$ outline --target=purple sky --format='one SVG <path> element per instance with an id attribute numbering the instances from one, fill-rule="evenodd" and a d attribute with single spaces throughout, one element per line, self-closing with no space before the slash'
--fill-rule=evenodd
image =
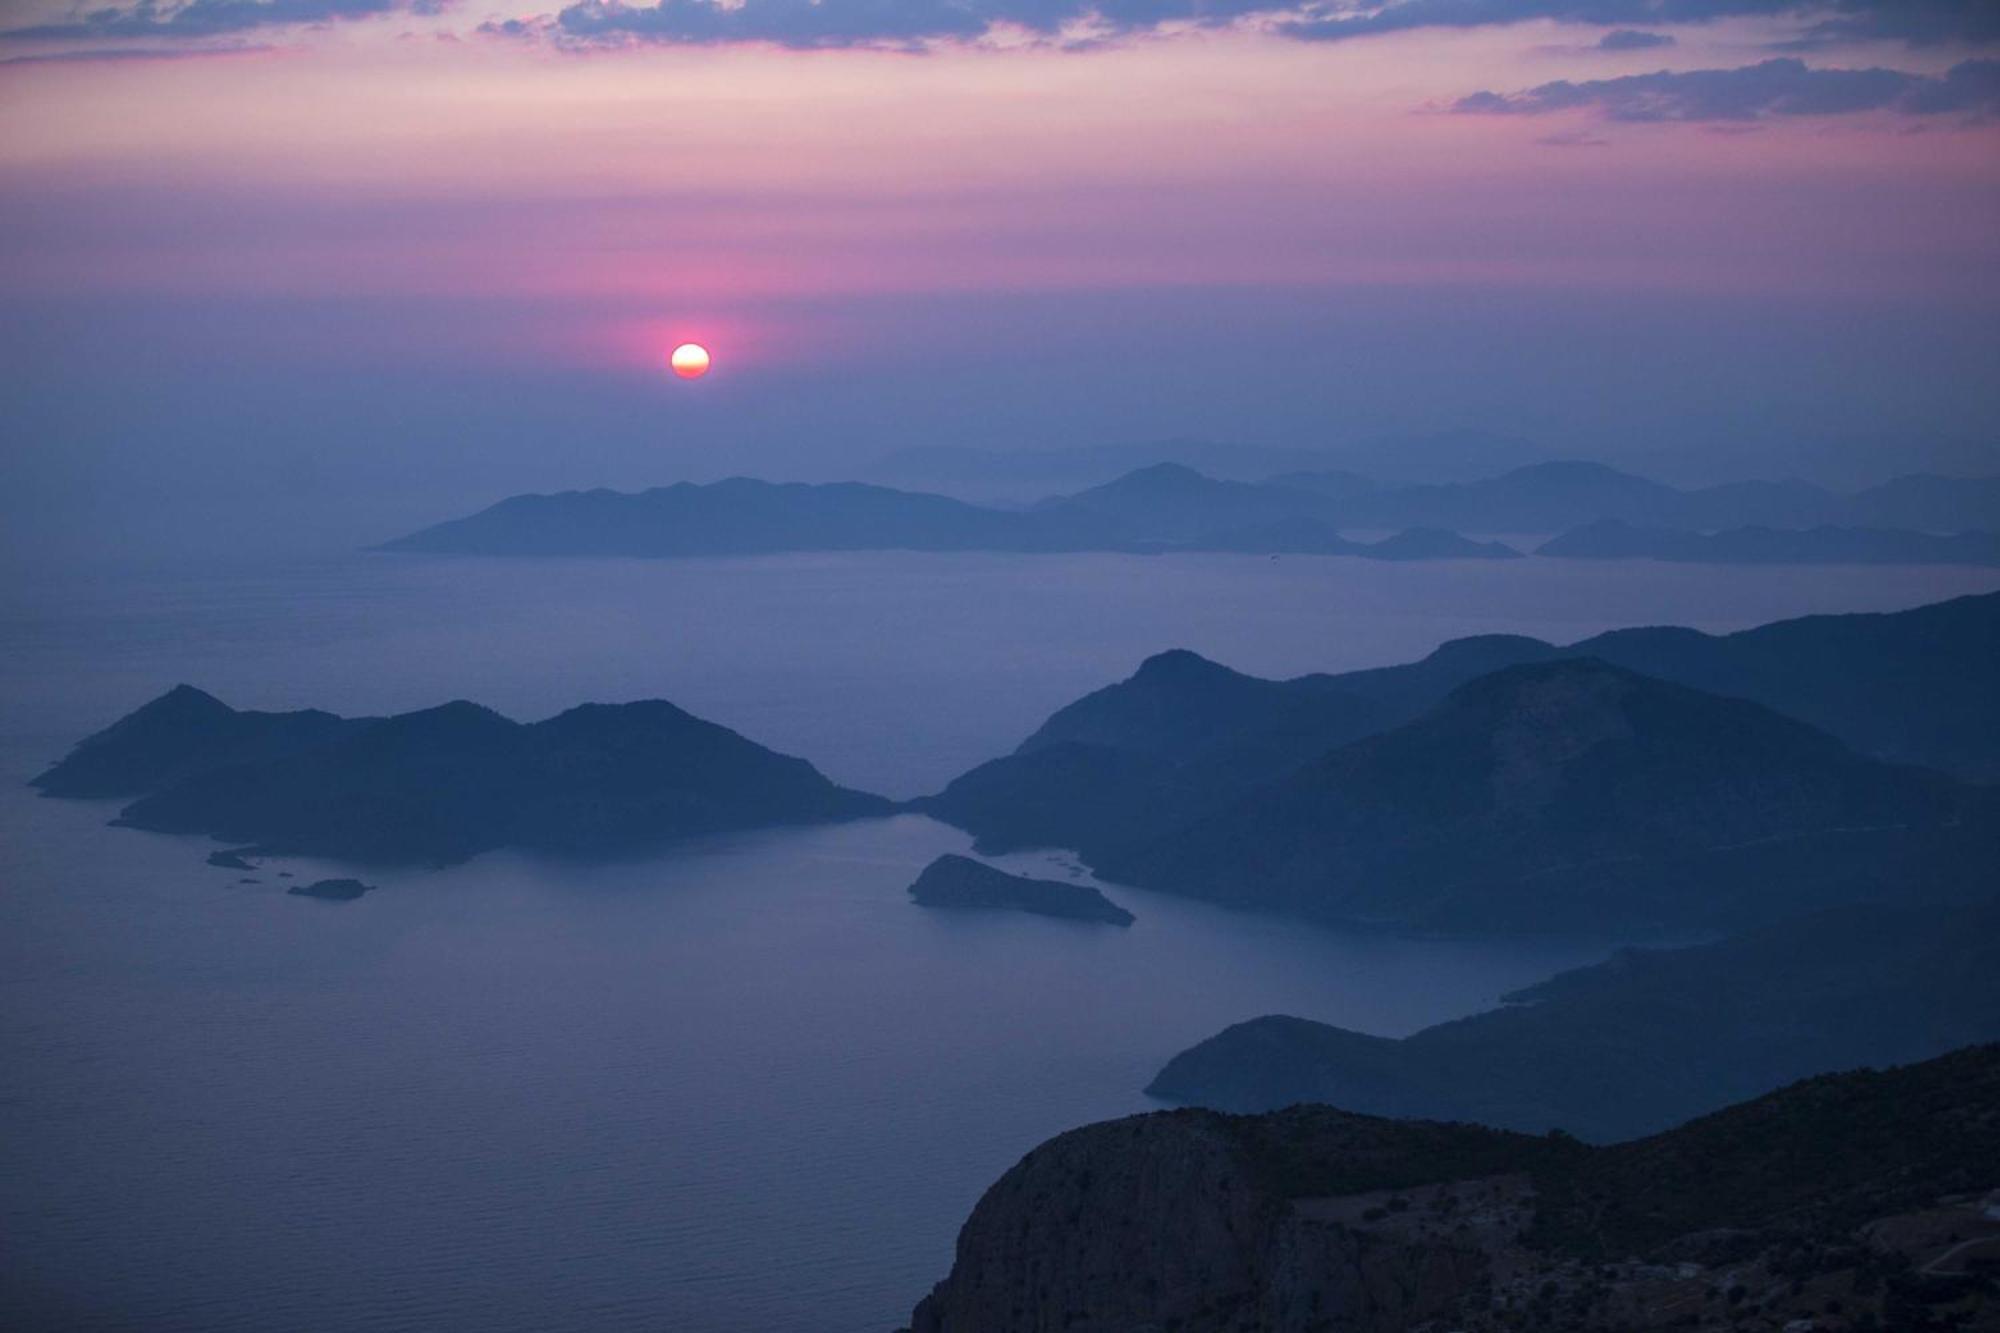
<path id="1" fill-rule="evenodd" d="M 272 529 L 367 539 L 517 490 L 727 475 L 841 476 L 907 443 L 1042 448 L 1181 436 L 1337 448 L 1379 436 L 1480 429 L 1681 479 L 1797 472 L 1848 482 L 1919 468 L 2000 470 L 2000 5 L 1939 0 L 1411 0 L 1283 6 L 1042 0 L 670 0 L 664 4 L 363 0 L 13 0 L 0 8 L 0 444 L 9 481 L 0 514 L 24 545 L 101 522 L 209 530 L 218 503 L 271 516 Z M 690 337 L 712 347 L 715 373 L 687 384 L 663 372 L 666 350 Z"/>

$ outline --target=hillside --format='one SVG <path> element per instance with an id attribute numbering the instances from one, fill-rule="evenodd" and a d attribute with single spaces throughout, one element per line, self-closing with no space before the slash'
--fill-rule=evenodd
<path id="1" fill-rule="evenodd" d="M 912 1313 L 912 1333 L 1053 1333 L 1058 1329 L 1386 1333 L 1561 1328 L 1586 1332 L 1704 1326 L 1774 1329 L 1994 1329 L 2000 1312 L 1994 1275 L 1953 1264 L 1967 1237 L 2000 1236 L 1979 1202 L 2000 1178 L 2000 1047 L 1984 1045 L 1904 1068 L 1821 1076 L 1643 1140 L 1601 1148 L 1461 1124 L 1378 1119 L 1315 1105 L 1250 1118 L 1187 1110 L 1134 1117 L 1073 1130 L 1034 1149 L 984 1194 L 959 1235 L 952 1271 Z"/>
<path id="2" fill-rule="evenodd" d="M 86 740 L 35 782 L 49 796 L 143 793 L 120 812 L 117 824 L 151 831 L 205 834 L 268 852 L 326 856 L 362 862 L 454 862 L 503 845 L 567 854 L 612 854 L 695 835 L 766 826 L 839 820 L 886 812 L 887 800 L 834 786 L 805 761 L 779 754 L 662 701 L 583 706 L 526 726 L 464 701 L 386 718 L 345 720 L 326 714 L 245 714 L 185 685 Z"/>
<path id="3" fill-rule="evenodd" d="M 1470 541 L 1434 525 L 1371 542 L 1347 541 L 1337 530 L 1344 517 L 1339 501 L 1311 490 L 1210 477 L 1178 464 L 1164 463 L 1138 469 L 1100 485 L 1021 509 L 988 508 L 944 496 L 858 483 L 777 483 L 739 477 L 704 485 L 685 482 L 635 493 L 599 490 L 511 497 L 476 513 L 434 525 L 384 544 L 393 551 L 494 556 L 594 556 L 671 557 L 862 550 L 1058 552 L 1099 551 L 1133 552 L 1202 551 L 1343 555 L 1388 560 L 1513 558 L 1519 553 L 1498 543 Z"/>
<path id="4" fill-rule="evenodd" d="M 1162 838 L 1102 858 L 1097 868 L 1107 878 L 1229 903 L 1337 919 L 1446 930 L 1662 930 L 1717 927 L 1888 891 L 1865 862 L 1885 846 L 1896 859 L 1920 856 L 1931 835 L 1949 841 L 1966 864 L 1944 868 L 1942 880 L 1961 883 L 1979 874 L 1976 852 L 1955 843 L 1970 810 L 1994 823 L 1979 794 L 1937 774 L 1866 760 L 1825 734 L 1754 704 L 1669 684 L 1588 658 L 1568 658 L 1500 670 L 1467 683 L 1415 722 L 1337 749 Z"/>
<path id="5" fill-rule="evenodd" d="M 1069 847 L 1095 859 L 1157 838 L 1341 745 L 1410 722 L 1475 677 L 1513 665 L 1584 655 L 1664 680 L 1756 702 L 1828 732 L 1867 756 L 1937 768 L 1974 780 L 2000 779 L 2000 695 L 1985 684 L 2000 675 L 2000 595 L 1987 593 L 1892 613 L 1804 617 L 1721 636 L 1672 627 L 1618 630 L 1563 647 L 1520 636 L 1487 636 L 1451 641 L 1416 663 L 1279 682 L 1246 676 L 1182 650 L 1155 655 L 1127 680 L 1099 690 L 1059 710 L 1014 752 L 968 772 L 919 806 L 974 833 L 991 850 L 1038 845 Z"/>
<path id="6" fill-rule="evenodd" d="M 1646 1134 L 1823 1069 L 1909 1062 L 1975 1042 L 2000 1040 L 2000 901 L 1918 908 L 1878 905 L 1833 909 L 1715 943 L 1672 950 L 1624 950 L 1603 964 L 1568 972 L 1517 993 L 1499 1008 L 1392 1041 L 1293 1017 L 1270 1016 L 1235 1025 L 1172 1058 L 1146 1091 L 1166 1101 L 1237 1112 L 1270 1110 L 1302 1102 L 1327 1102 L 1365 1113 L 1468 1121 L 1537 1133 L 1559 1128 L 1596 1141 Z"/>

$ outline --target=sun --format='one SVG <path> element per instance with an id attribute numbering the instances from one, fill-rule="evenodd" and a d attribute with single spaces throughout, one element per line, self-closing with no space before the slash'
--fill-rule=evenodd
<path id="1" fill-rule="evenodd" d="M 670 364 L 675 374 L 686 379 L 700 378 L 710 370 L 711 358 L 707 349 L 700 344 L 689 342 L 675 347 L 670 356 Z"/>

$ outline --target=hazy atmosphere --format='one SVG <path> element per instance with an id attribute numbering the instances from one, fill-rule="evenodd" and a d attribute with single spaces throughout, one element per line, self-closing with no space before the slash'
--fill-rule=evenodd
<path id="1" fill-rule="evenodd" d="M 0 1254 L 0 1327 L 22 1329 L 784 1333 L 2000 1333 L 2000 4 L 1956 0 L 0 0 Z"/>
<path id="2" fill-rule="evenodd" d="M 1402 4 L 1089 6 L 580 3 L 552 13 L 486 2 L 207 0 L 107 8 L 11 0 L 0 36 L 0 251 L 10 546 L 103 550 L 112 536 L 157 547 L 377 537 L 515 492 L 756 474 L 831 480 L 912 444 L 1028 449 L 1185 439 L 1384 454 L 1416 478 L 1445 481 L 1543 456 L 1600 458 L 1681 483 L 1785 475 L 1864 484 L 1907 470 L 1991 471 L 1999 417 L 1991 335 L 2000 299 L 2000 93 L 1990 8 L 1977 3 Z M 701 394 L 679 392 L 656 373 L 667 347 L 692 338 L 718 352 Z M 1423 437 L 1471 430 L 1519 444 L 1478 459 L 1426 450 Z"/>

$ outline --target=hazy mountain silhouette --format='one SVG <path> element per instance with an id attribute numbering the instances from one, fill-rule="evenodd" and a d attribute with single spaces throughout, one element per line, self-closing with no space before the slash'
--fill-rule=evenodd
<path id="1" fill-rule="evenodd" d="M 1097 485 L 1139 468 L 1170 462 L 1229 480 L 1256 481 L 1279 473 L 1311 472 L 1323 477 L 1342 470 L 1362 489 L 1481 475 L 1531 462 L 1542 452 L 1527 440 L 1483 431 L 1462 430 L 1381 436 L 1325 448 L 1280 447 L 1186 439 L 1048 449 L 988 450 L 941 446 L 913 446 L 893 451 L 864 472 L 868 479 L 894 485 L 913 485 L 950 491 L 1039 493 Z"/>
<path id="2" fill-rule="evenodd" d="M 1903 887 L 1899 869 L 1922 867 L 1934 892 L 1977 881 L 1999 830 L 1990 795 L 1933 772 L 1863 759 L 1828 735 L 1762 707 L 1658 681 L 1587 657 L 1511 667 L 1473 680 L 1415 722 L 1337 749 L 1164 836 L 1101 856 L 1092 864 L 1108 878 L 1240 905 L 1339 919 L 1452 930 L 1666 929 L 1716 926 L 1876 895 Z"/>
<path id="3" fill-rule="evenodd" d="M 229 766 L 262 764 L 333 740 L 362 724 L 316 710 L 279 713 L 234 710 L 203 691 L 181 684 L 80 743 L 67 757 L 31 782 L 48 796 L 83 798 L 127 797 L 164 788 L 200 773 Z"/>
<path id="4" fill-rule="evenodd" d="M 2000 534 L 1967 531 L 1949 535 L 1901 530 L 1821 526 L 1799 531 L 1746 526 L 1712 533 L 1635 526 L 1616 519 L 1606 519 L 1570 530 L 1537 548 L 1537 555 L 1597 559 L 1645 558 L 1681 562 L 1826 564 L 1853 563 L 2000 565 Z"/>
<path id="5" fill-rule="evenodd" d="M 1072 495 L 1047 500 L 1019 518 L 1025 530 L 1036 534 L 1036 542 L 1050 549 L 1089 549 L 1105 547 L 1203 546 L 1222 535 L 1301 518 L 1331 521 L 1336 510 L 1332 501 L 1310 493 L 1257 483 L 1217 480 L 1178 464 L 1164 463 L 1139 469 L 1107 483 Z"/>
<path id="6" fill-rule="evenodd" d="M 1347 528 L 1443 527 L 1472 532 L 1561 532 L 1607 520 L 1641 526 L 1700 531 L 1758 526 L 1787 529 L 1840 526 L 1954 533 L 1971 529 L 2000 530 L 2000 478 L 1946 478 L 1919 473 L 1850 494 L 1837 493 L 1801 480 L 1739 482 L 1693 489 L 1679 489 L 1590 461 L 1554 461 L 1524 466 L 1485 480 L 1427 485 L 1358 487 L 1350 474 L 1289 473 L 1270 477 L 1271 485 L 1319 492 L 1338 502 L 1340 523 Z"/>
<path id="7" fill-rule="evenodd" d="M 685 483 L 634 493 L 599 490 L 513 497 L 467 517 L 444 522 L 385 544 L 391 550 L 511 556 L 695 556 L 831 550 L 1159 551 L 1193 550 L 1360 555 L 1386 559 L 1485 558 L 1516 554 L 1504 546 L 1466 540 L 1460 532 L 1563 532 L 1604 520 L 1675 530 L 1828 525 L 1886 526 L 1877 514 L 1897 514 L 1896 527 L 1936 532 L 2000 527 L 2000 482 L 1913 477 L 1844 498 L 1800 482 L 1745 483 L 1685 492 L 1590 462 L 1545 462 L 1472 483 L 1390 486 L 1345 472 L 1288 474 L 1267 482 L 1216 479 L 1176 462 L 1159 462 L 1075 493 L 1050 497 L 1026 509 L 995 509 L 944 496 L 858 483 L 775 483 L 739 477 L 707 485 Z M 1343 530 L 1399 533 L 1388 541 L 1363 542 L 1343 537 Z"/>
<path id="8" fill-rule="evenodd" d="M 1964 1044 L 2000 1039 L 2000 902 L 1915 908 L 1877 905 L 1832 909 L 1713 944 L 1674 950 L 1625 950 L 1604 964 L 1568 972 L 1509 996 L 1507 1006 L 1392 1041 L 1294 1017 L 1270 1016 L 1235 1025 L 1172 1058 L 1147 1089 L 1156 1097 L 1231 1111 L 1263 1111 L 1303 1102 L 1326 1102 L 1373 1114 L 1464 1120 L 1533 1132 L 1559 1127 L 1594 1140 L 1645 1134 L 1818 1071 L 1929 1058 Z"/>
<path id="9" fill-rule="evenodd" d="M 151 831 L 206 834 L 268 852 L 329 856 L 363 862 L 454 862 L 502 846 L 591 856 L 639 849 L 690 836 L 766 826 L 839 820 L 886 812 L 889 801 L 833 785 L 804 760 L 781 755 L 662 701 L 580 706 L 542 722 L 523 725 L 463 700 L 389 718 L 344 720 L 325 714 L 242 714 L 183 685 L 84 742 L 35 782 L 47 795 L 145 794 L 122 810 L 116 823 Z"/>
<path id="10" fill-rule="evenodd" d="M 1314 1104 L 1252 1117 L 1192 1109 L 1131 1117 L 1076 1129 L 1037 1146 L 984 1193 L 959 1234 L 951 1272 L 912 1312 L 911 1333 L 1076 1326 L 1083 1311 L 1094 1328 L 1390 1333 L 1411 1329 L 1570 1329 L 1585 1333 L 1742 1324 L 1747 1310 L 1762 1328 L 1823 1327 L 1830 1303 L 1845 1327 L 1947 1328 L 1982 1309 L 1987 1279 L 1925 1276 L 1993 1231 L 1980 1202 L 2000 1173 L 2000 1047 L 1982 1045 L 1912 1066 L 1819 1076 L 1645 1139 L 1594 1148 L 1565 1135 L 1527 1135 L 1473 1125 L 1385 1119 Z"/>
<path id="11" fill-rule="evenodd" d="M 1449 642 L 1416 663 L 1279 682 L 1245 676 L 1181 650 L 1149 659 L 1134 676 L 1061 709 L 1011 755 L 981 764 L 918 806 L 975 834 L 988 851 L 1042 845 L 1074 848 L 1091 861 L 1160 837 L 1339 746 L 1411 721 L 1480 674 L 1518 664 L 1584 655 L 1721 695 L 1754 700 L 1831 733 L 1868 756 L 1938 768 L 1981 781 L 2000 777 L 2000 697 L 1986 683 L 2000 674 L 2000 595 L 1988 593 L 1895 613 L 1805 617 L 1719 637 L 1681 628 L 1621 629 L 1562 648 L 1523 636 L 1482 636 Z"/>
<path id="12" fill-rule="evenodd" d="M 981 847 L 995 850 L 1038 845 L 1070 847 L 1091 858 L 1158 834 L 1332 748 L 1379 729 L 1381 712 L 1370 700 L 1340 688 L 1336 677 L 1317 675 L 1279 683 L 1246 676 L 1181 649 L 1150 658 L 1133 677 L 1060 709 L 1010 756 L 984 764 L 953 781 L 942 793 L 916 802 L 916 807 L 977 834 Z"/>
<path id="13" fill-rule="evenodd" d="M 1574 515 L 1609 516 L 1651 515 L 1671 508 L 1681 492 L 1597 463 L 1558 461 L 1523 466 L 1488 480 L 1380 489 L 1342 500 L 1343 519 L 1351 526 L 1382 528 L 1430 526 L 1489 531 L 1551 531 L 1583 521 Z M 1309 474 L 1273 478 L 1273 483 L 1318 490 L 1325 482 Z M 1349 484 L 1336 477 L 1335 484 L 1343 489 Z"/>
<path id="14" fill-rule="evenodd" d="M 683 483 L 634 494 L 603 490 L 512 497 L 471 516 L 436 525 L 388 543 L 390 550 L 510 556 L 683 556 L 864 549 L 983 550 L 1026 552 L 1202 550 L 1342 554 L 1388 559 L 1485 558 L 1518 554 L 1496 544 L 1470 542 L 1442 530 L 1404 533 L 1385 542 L 1347 542 L 1338 533 L 1339 502 L 1311 491 L 1208 477 L 1180 465 L 1163 462 L 1074 494 L 1051 497 L 1023 511 L 986 508 L 947 497 L 852 483 L 812 485 L 735 478 L 705 486 Z"/>
<path id="15" fill-rule="evenodd" d="M 1832 521 L 1856 525 L 1944 532 L 1971 530 L 2000 530 L 2000 477 L 1947 477 L 1930 474 L 1910 474 L 1858 492 Z"/>
<path id="16" fill-rule="evenodd" d="M 856 549 L 1023 549 L 1025 541 L 1018 516 L 943 497 L 852 483 L 775 483 L 739 477 L 706 485 L 683 483 L 632 494 L 607 490 L 514 496 L 471 516 L 430 527 L 387 544 L 387 549 L 487 555 L 678 556 Z"/>
<path id="17" fill-rule="evenodd" d="M 1340 555 L 1379 560 L 1515 559 L 1523 553 L 1498 541 L 1476 541 L 1444 529 L 1411 528 L 1371 542 L 1347 540 L 1325 521 L 1299 514 L 1189 542 L 1190 548 L 1258 554 L 1301 554 Z"/>

